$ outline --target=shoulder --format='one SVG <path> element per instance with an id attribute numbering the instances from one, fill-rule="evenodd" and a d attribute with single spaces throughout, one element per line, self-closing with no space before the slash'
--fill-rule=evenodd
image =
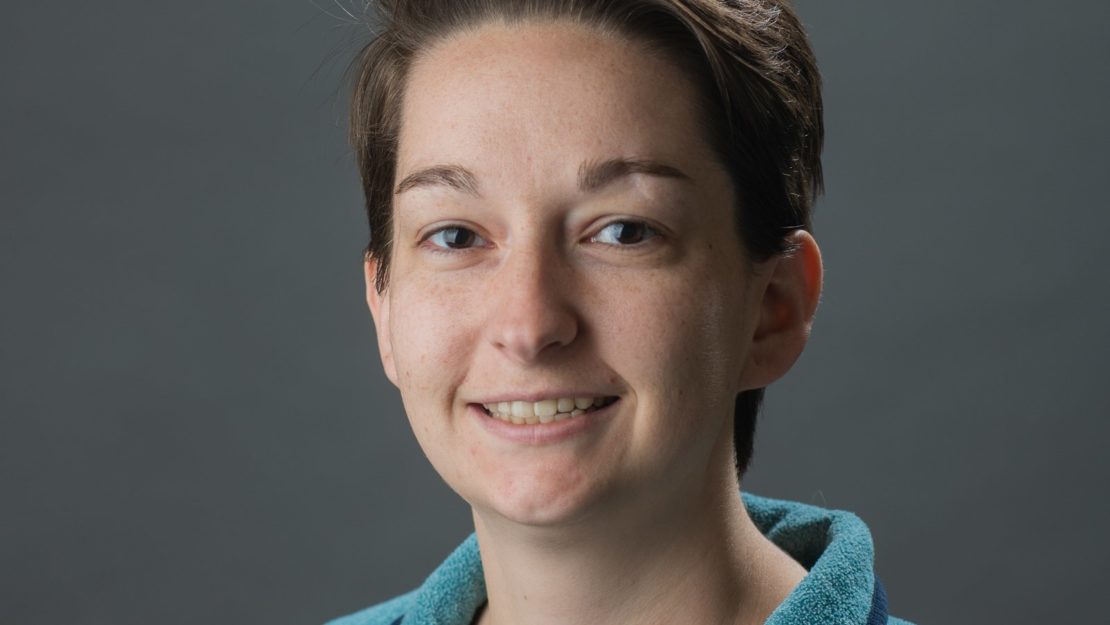
<path id="1" fill-rule="evenodd" d="M 470 622 L 475 611 L 486 599 L 483 571 L 476 537 L 472 532 L 425 580 L 419 587 L 406 593 L 349 615 L 330 621 L 325 625 L 396 625 L 403 616 L 411 623 L 434 623 L 440 625 L 465 625 Z"/>
<path id="2" fill-rule="evenodd" d="M 418 591 L 414 590 L 351 614 L 330 621 L 324 625 L 392 625 L 402 616 L 410 610 Z"/>

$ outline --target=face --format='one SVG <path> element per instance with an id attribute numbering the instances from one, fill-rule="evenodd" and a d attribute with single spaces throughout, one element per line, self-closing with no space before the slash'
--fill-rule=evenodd
<path id="1" fill-rule="evenodd" d="M 690 491 L 716 467 L 729 461 L 734 394 L 749 385 L 744 375 L 764 280 L 746 261 L 735 231 L 730 181 L 701 135 L 692 88 L 677 67 L 632 43 L 566 23 L 518 26 L 488 25 L 436 45 L 412 67 L 403 104 L 394 204 L 394 238 L 388 286 L 380 295 L 368 289 L 386 372 L 400 391 L 417 440 L 440 475 L 479 512 L 533 525 L 571 523 L 612 504 Z"/>

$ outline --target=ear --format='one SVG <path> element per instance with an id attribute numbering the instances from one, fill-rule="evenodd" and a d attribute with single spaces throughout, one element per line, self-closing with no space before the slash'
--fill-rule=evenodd
<path id="1" fill-rule="evenodd" d="M 813 237 L 807 231 L 797 230 L 788 237 L 788 247 L 794 250 L 767 260 L 759 271 L 765 284 L 761 294 L 757 292 L 753 295 L 759 298 L 758 317 L 747 359 L 741 377 L 740 390 L 762 388 L 782 377 L 793 365 L 802 352 L 808 339 L 822 289 L 823 269 L 820 251 Z"/>
<path id="2" fill-rule="evenodd" d="M 388 288 L 381 293 L 376 289 L 377 261 L 367 255 L 364 261 L 364 273 L 366 300 L 372 316 L 376 331 L 376 337 L 382 362 L 386 375 L 396 387 L 397 377 L 393 359 L 390 326 L 390 304 Z"/>

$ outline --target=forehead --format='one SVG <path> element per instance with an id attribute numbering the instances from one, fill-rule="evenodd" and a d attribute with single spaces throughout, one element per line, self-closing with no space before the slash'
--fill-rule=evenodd
<path id="1" fill-rule="evenodd" d="M 530 185 L 575 184 L 581 162 L 623 157 L 637 157 L 672 163 L 688 172 L 716 165 L 702 134 L 693 86 L 677 65 L 640 43 L 569 22 L 511 24 L 493 23 L 455 34 L 424 51 L 411 68 L 403 101 L 397 174 L 434 164 L 457 163 L 473 169 L 484 186 L 526 183 Z"/>

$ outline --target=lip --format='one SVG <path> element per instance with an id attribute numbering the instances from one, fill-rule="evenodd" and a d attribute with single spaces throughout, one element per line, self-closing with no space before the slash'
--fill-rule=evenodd
<path id="1" fill-rule="evenodd" d="M 535 424 L 513 424 L 488 415 L 479 403 L 468 404 L 467 410 L 487 432 L 499 438 L 518 444 L 537 446 L 557 443 L 571 439 L 585 432 L 596 428 L 608 421 L 621 403 L 621 398 L 609 405 L 569 419 Z"/>
<path id="2" fill-rule="evenodd" d="M 488 404 L 517 401 L 536 402 L 550 399 L 586 397 L 592 398 L 617 396 L 615 392 L 608 392 L 561 390 L 554 390 L 550 391 L 526 392 L 513 392 L 482 399 L 472 400 L 478 404 Z"/>

